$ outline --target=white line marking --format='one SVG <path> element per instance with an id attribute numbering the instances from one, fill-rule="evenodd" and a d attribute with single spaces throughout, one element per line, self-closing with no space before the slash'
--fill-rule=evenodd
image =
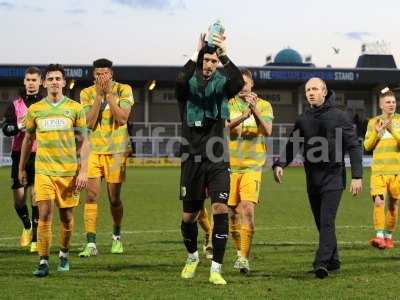
<path id="1" fill-rule="evenodd" d="M 265 241 L 261 241 L 257 242 L 253 242 L 252 245 L 263 246 L 313 246 L 318 245 L 318 241 L 313 242 L 297 241 L 275 241 L 271 242 Z M 364 245 L 368 248 L 373 249 L 368 244 L 367 240 L 363 241 L 338 241 L 337 244 L 340 245 Z M 16 244 L 1 244 L 0 242 L 0 247 L 5 248 L 16 248 L 19 246 Z M 111 239 L 109 243 L 96 243 L 97 247 L 104 247 L 111 246 Z M 84 243 L 73 243 L 70 245 L 79 249 L 83 248 Z M 29 252 L 29 247 L 23 248 L 22 247 L 19 249 L 26 249 L 27 252 Z M 52 248 L 57 248 L 59 245 L 52 245 Z M 395 240 L 394 242 L 400 242 Z"/>
<path id="2" fill-rule="evenodd" d="M 316 230 L 315 226 L 271 226 L 269 227 L 259 227 L 261 228 L 256 227 L 256 231 L 260 231 L 283 230 Z M 178 229 L 169 229 L 161 230 L 158 229 L 154 230 L 144 230 L 122 231 L 121 234 L 124 235 L 137 234 L 158 233 L 175 233 L 181 231 Z M 354 226 L 344 225 L 342 226 L 336 226 L 336 229 L 369 229 L 373 230 L 373 226 Z M 14 240 L 19 239 L 19 236 L 15 236 L 13 237 L 0 237 L 0 241 L 5 240 Z M 102 236 L 106 235 L 111 235 L 111 231 L 110 233 L 101 232 L 96 234 Z M 75 235 L 85 235 L 85 233 L 75 233 Z M 53 237 L 58 237 L 58 234 L 53 234 Z"/>

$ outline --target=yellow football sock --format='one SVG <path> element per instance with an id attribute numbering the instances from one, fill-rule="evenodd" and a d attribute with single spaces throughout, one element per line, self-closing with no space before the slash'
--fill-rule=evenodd
<path id="1" fill-rule="evenodd" d="M 60 245 L 61 249 L 69 249 L 70 241 L 72 235 L 74 223 L 74 219 L 72 219 L 67 223 L 60 222 Z"/>
<path id="2" fill-rule="evenodd" d="M 248 225 L 242 225 L 240 233 L 240 240 L 241 244 L 240 248 L 241 252 L 241 256 L 247 258 L 249 257 L 251 244 L 254 232 Z"/>
<path id="3" fill-rule="evenodd" d="M 84 217 L 85 229 L 86 233 L 96 233 L 96 226 L 97 222 L 98 208 L 97 203 L 85 203 L 84 210 Z"/>
<path id="4" fill-rule="evenodd" d="M 240 231 L 241 225 L 240 223 L 234 224 L 230 223 L 230 231 L 232 238 L 234 242 L 234 245 L 237 251 L 240 251 L 241 247 L 241 236 Z"/>
<path id="5" fill-rule="evenodd" d="M 398 215 L 398 209 L 397 204 L 393 210 L 388 209 L 386 215 L 386 224 L 385 229 L 388 231 L 393 232 L 395 229 L 397 223 Z"/>
<path id="6" fill-rule="evenodd" d="M 375 215 L 373 216 L 374 222 L 374 228 L 376 231 L 380 230 L 384 230 L 385 224 L 385 218 L 384 207 L 383 205 L 381 206 L 374 206 L 373 214 Z"/>
<path id="7" fill-rule="evenodd" d="M 119 206 L 112 206 L 111 204 L 110 208 L 113 219 L 114 227 L 120 227 L 122 222 L 123 212 L 123 206 L 122 201 Z"/>
<path id="8" fill-rule="evenodd" d="M 37 241 L 38 253 L 40 257 L 46 256 L 48 257 L 49 255 L 51 243 L 52 235 L 52 222 L 50 221 L 44 221 L 39 219 L 37 231 Z"/>
<path id="9" fill-rule="evenodd" d="M 198 222 L 206 234 L 208 238 L 208 241 L 206 242 L 210 242 L 211 240 L 212 233 L 212 229 L 208 214 L 207 209 L 205 208 L 203 208 L 200 212 L 198 219 Z"/>

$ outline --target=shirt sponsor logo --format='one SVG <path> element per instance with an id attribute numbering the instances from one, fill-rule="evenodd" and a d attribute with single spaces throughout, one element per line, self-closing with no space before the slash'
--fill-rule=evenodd
<path id="1" fill-rule="evenodd" d="M 42 119 L 38 121 L 38 125 L 39 129 L 44 130 L 63 130 L 68 128 L 68 123 L 66 119 L 62 118 L 45 118 L 47 119 Z"/>

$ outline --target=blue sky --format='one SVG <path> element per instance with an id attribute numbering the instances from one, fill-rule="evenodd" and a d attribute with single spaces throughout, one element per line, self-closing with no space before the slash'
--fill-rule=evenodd
<path id="1" fill-rule="evenodd" d="M 184 0 L 62 0 L 55 1 L 43 0 L 28 1 L 23 0 L 0 0 L 0 63 L 12 63 L 45 64 L 51 62 L 59 62 L 65 64 L 89 64 L 97 57 L 108 57 L 119 65 L 182 65 L 186 59 L 184 55 L 191 55 L 195 47 L 198 36 L 214 19 L 221 19 L 226 28 L 228 54 L 236 64 L 250 66 L 260 66 L 264 64 L 266 55 L 275 54 L 282 48 L 289 47 L 297 50 L 304 55 L 311 55 L 315 64 L 322 67 L 330 64 L 335 67 L 354 67 L 361 50 L 361 43 L 384 40 L 388 43 L 398 65 L 400 64 L 400 41 L 397 37 L 400 26 L 400 2 L 393 0 L 374 1 L 370 0 L 358 1 L 341 0 L 331 1 L 300 0 L 294 1 L 282 0 L 278 1 L 260 0 L 237 1 L 219 0 L 188 1 Z M 339 54 L 334 54 L 332 47 L 341 49 Z"/>

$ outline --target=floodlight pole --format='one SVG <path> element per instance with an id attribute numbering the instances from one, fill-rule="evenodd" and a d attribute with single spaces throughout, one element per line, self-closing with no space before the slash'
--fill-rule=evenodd
<path id="1" fill-rule="evenodd" d="M 145 92 L 144 103 L 144 121 L 146 125 L 149 123 L 149 97 L 150 91 L 146 88 L 145 87 L 144 94 Z"/>

